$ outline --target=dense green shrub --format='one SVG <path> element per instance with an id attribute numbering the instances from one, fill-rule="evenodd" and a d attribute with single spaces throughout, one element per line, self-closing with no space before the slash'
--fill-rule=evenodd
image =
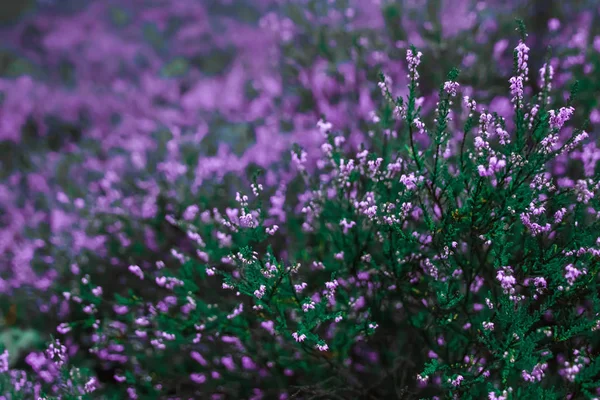
<path id="1" fill-rule="evenodd" d="M 389 91 L 390 79 L 383 75 L 379 86 L 385 102 L 372 117 L 369 140 L 356 152 L 349 152 L 345 137 L 323 119 L 317 125 L 324 139 L 315 165 L 307 164 L 308 153 L 298 145 L 292 151 L 288 187 L 265 184 L 264 175 L 256 174 L 247 194 L 238 194 L 228 208 L 171 207 L 165 221 L 188 237 L 185 246 L 172 249 L 169 258 L 130 266 L 129 291 L 110 297 L 89 272 L 74 270 L 76 279 L 63 294 L 75 307 L 76 318 L 59 326 L 59 338 L 38 361 L 64 399 L 94 394 L 98 381 L 86 371 L 71 368 L 63 342 L 75 333 L 89 338 L 89 351 L 111 367 L 131 398 L 261 398 L 462 398 L 467 399 L 596 398 L 599 381 L 598 337 L 600 304 L 598 296 L 598 175 L 582 179 L 558 178 L 551 173 L 554 158 L 574 151 L 589 135 L 583 130 L 564 129 L 576 106 L 574 95 L 559 109 L 548 108 L 553 69 L 545 66 L 538 74 L 530 72 L 525 34 L 515 49 L 515 65 L 509 88 L 515 112 L 512 127 L 499 115 L 461 94 L 459 70 L 453 69 L 441 85 L 432 122 L 420 114 L 419 97 L 419 71 L 422 54 L 413 48 L 408 50 L 409 92 L 405 99 Z M 3 377 L 3 387 L 15 398 L 31 398 L 14 371 Z M 522 85 L 531 77 L 542 82 L 538 95 L 525 96 Z"/>
<path id="2" fill-rule="evenodd" d="M 0 395 L 0 399 L 383 398 L 598 398 L 598 295 L 597 162 L 600 158 L 593 127 L 600 119 L 597 101 L 600 39 L 597 13 L 585 1 L 508 3 L 428 0 L 425 8 L 409 0 L 377 2 L 319 0 L 235 2 L 180 0 L 172 2 L 92 2 L 70 17 L 43 16 L 16 30 L 26 58 L 0 53 Z M 513 15 L 536 15 L 529 38 L 523 35 L 512 56 L 508 38 L 514 30 Z"/>

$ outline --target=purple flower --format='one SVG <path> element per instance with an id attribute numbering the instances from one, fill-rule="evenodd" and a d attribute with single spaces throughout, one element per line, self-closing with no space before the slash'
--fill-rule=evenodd
<path id="1" fill-rule="evenodd" d="M 206 381 L 206 377 L 204 374 L 194 373 L 190 375 L 190 379 L 194 382 L 200 384 L 205 383 Z"/>
<path id="2" fill-rule="evenodd" d="M 0 354 L 0 373 L 4 373 L 8 371 L 9 369 L 9 354 L 7 350 L 4 350 L 2 354 Z"/>

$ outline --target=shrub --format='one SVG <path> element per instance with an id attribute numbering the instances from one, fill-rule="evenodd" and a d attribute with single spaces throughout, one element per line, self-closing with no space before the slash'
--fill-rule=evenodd
<path id="1" fill-rule="evenodd" d="M 522 88 L 531 75 L 525 29 L 514 53 L 514 72 L 509 83 L 514 119 L 510 125 L 502 116 L 462 94 L 458 69 L 452 69 L 440 86 L 433 116 L 422 115 L 419 95 L 421 53 L 413 47 L 406 52 L 409 81 L 407 97 L 397 97 L 390 91 L 390 79 L 383 74 L 379 86 L 384 101 L 369 123 L 369 136 L 356 152 L 347 142 L 347 138 L 327 121 L 318 121 L 322 142 L 319 154 L 309 154 L 300 145 L 293 148 L 289 165 L 279 173 L 286 185 L 270 184 L 258 169 L 247 190 L 225 205 L 185 206 L 174 204 L 165 207 L 167 224 L 188 238 L 171 249 L 168 257 L 128 266 L 128 278 L 115 288 L 96 285 L 101 273 L 76 268 L 63 293 L 73 309 L 69 320 L 59 325 L 57 336 L 45 353 L 27 357 L 39 379 L 27 380 L 21 371 L 8 369 L 6 352 L 1 356 L 2 388 L 13 399 L 53 395 L 64 399 L 100 396 L 147 398 L 424 398 L 555 399 L 596 398 L 599 384 L 598 338 L 600 303 L 598 296 L 599 227 L 598 176 L 558 177 L 552 170 L 558 156 L 570 156 L 589 135 L 582 129 L 564 129 L 575 110 L 576 86 L 564 106 L 551 110 L 553 68 L 548 63 L 538 72 L 539 94 L 529 97 Z M 73 336 L 117 381 L 107 385 L 85 368 L 75 368 L 68 360 L 77 357 Z"/>

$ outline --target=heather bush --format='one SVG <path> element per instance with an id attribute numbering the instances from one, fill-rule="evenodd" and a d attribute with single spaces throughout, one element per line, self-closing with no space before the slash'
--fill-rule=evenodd
<path id="1" fill-rule="evenodd" d="M 378 85 L 387 103 L 371 118 L 371 136 L 356 154 L 344 151 L 346 139 L 322 119 L 318 125 L 324 139 L 315 166 L 307 165 L 307 152 L 300 147 L 292 149 L 289 184 L 291 197 L 283 187 L 263 185 L 261 174 L 256 174 L 247 195 L 238 193 L 232 206 L 201 210 L 193 206 L 166 215 L 166 221 L 189 237 L 187 246 L 172 249 L 170 258 L 128 267 L 132 279 L 145 284 L 129 286 L 128 294 L 108 296 L 91 274 L 74 273 L 78 277 L 62 295 L 76 306 L 74 319 L 59 326 L 58 333 L 67 337 L 76 332 L 90 333 L 89 351 L 115 370 L 115 379 L 130 398 L 185 397 L 212 394 L 214 398 L 287 397 L 325 396 L 347 398 L 368 398 L 441 396 L 461 398 L 571 398 L 596 396 L 598 307 L 597 282 L 597 179 L 554 179 L 549 169 L 555 156 L 572 153 L 589 135 L 582 130 L 560 135 L 574 111 L 572 97 L 559 109 L 548 109 L 553 68 L 547 66 L 540 71 L 540 93 L 532 98 L 524 95 L 523 82 L 530 77 L 525 33 L 515 50 L 514 76 L 510 79 L 510 93 L 514 107 L 514 129 L 508 132 L 504 118 L 460 94 L 459 72 L 454 68 L 440 87 L 433 121 L 425 121 L 418 106 L 421 54 L 414 47 L 408 50 L 409 91 L 406 98 L 393 96 L 385 74 Z M 96 381 L 62 367 L 68 357 L 66 347 L 55 341 L 41 362 L 59 394 L 76 396 L 94 390 Z M 96 319 L 100 309 L 113 311 Z"/>
<path id="2" fill-rule="evenodd" d="M 597 62 L 593 19 L 586 10 L 574 25 L 557 28 L 555 21 L 524 38 L 515 49 L 513 78 L 507 83 L 506 31 L 514 31 L 513 13 L 479 7 L 480 13 L 455 30 L 433 6 L 426 10 L 400 2 L 383 6 L 379 16 L 371 5 L 357 4 L 355 16 L 346 2 L 293 3 L 260 19 L 260 33 L 250 47 L 252 27 L 220 21 L 231 29 L 240 57 L 220 78 L 194 55 L 207 49 L 192 42 L 195 21 L 206 17 L 206 9 L 191 1 L 178 6 L 159 4 L 130 25 L 120 63 L 104 63 L 91 51 L 98 43 L 79 35 L 87 56 L 71 52 L 60 29 L 72 19 L 40 21 L 40 27 L 52 32 L 43 64 L 51 65 L 58 49 L 74 64 L 77 93 L 51 88 L 59 104 L 43 104 L 48 87 L 26 78 L 1 82 L 15 117 L 32 115 L 42 127 L 33 141 L 8 118 L 9 162 L 3 161 L 2 207 L 10 223 L 4 234 L 3 307 L 7 324 L 21 327 L 3 332 L 3 344 L 12 350 L 2 354 L 2 390 L 16 398 L 289 398 L 486 398 L 594 398 L 597 385 L 597 326 L 595 192 L 597 188 L 595 143 L 587 140 L 586 114 L 595 122 Z M 144 22 L 154 21 L 176 46 L 166 47 L 153 35 L 149 44 L 128 40 Z M 71 109 L 66 116 L 74 131 L 72 138 L 64 141 L 65 121 L 44 121 L 45 114 L 59 114 L 73 105 L 92 113 L 78 121 Z M 98 2 L 73 29 L 80 33 L 91 27 L 101 38 L 107 28 L 94 15 L 105 7 Z M 254 50 L 273 31 L 278 64 L 267 66 Z M 139 83 L 126 77 L 140 73 L 133 54 L 139 50 L 148 60 Z M 104 52 L 121 44 L 118 36 L 107 35 Z M 160 56 L 164 50 L 180 56 L 166 66 Z M 491 71 L 482 63 L 492 52 L 498 68 Z M 547 44 L 553 44 L 552 58 L 538 53 Z M 435 23 L 418 26 L 406 15 Z M 102 96 L 93 88 L 114 83 Z M 574 76 L 582 78 L 578 87 L 567 89 Z M 527 58 L 532 41 L 539 56 Z M 259 5 L 262 13 L 274 4 Z M 406 43 L 417 43 L 423 54 Z M 256 145 L 245 142 L 255 134 Z"/>

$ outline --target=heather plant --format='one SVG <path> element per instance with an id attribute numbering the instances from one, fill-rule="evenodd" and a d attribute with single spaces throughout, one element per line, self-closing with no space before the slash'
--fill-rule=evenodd
<path id="1" fill-rule="evenodd" d="M 553 173 L 556 158 L 577 152 L 589 136 L 585 129 L 566 129 L 577 107 L 575 86 L 563 106 L 551 109 L 553 68 L 548 63 L 539 71 L 530 71 L 528 40 L 521 26 L 521 39 L 514 51 L 514 73 L 506 84 L 512 104 L 512 121 L 461 92 L 460 72 L 453 68 L 440 85 L 433 115 L 423 114 L 419 99 L 423 54 L 413 47 L 407 49 L 408 92 L 398 97 L 383 74 L 378 85 L 383 102 L 369 120 L 368 133 L 357 151 L 333 124 L 323 119 L 317 124 L 322 140 L 317 154 L 296 145 L 279 170 L 280 181 L 269 179 L 268 171 L 255 170 L 244 193 L 238 193 L 226 203 L 164 204 L 165 225 L 187 238 L 174 243 L 169 255 L 154 259 L 160 252 L 127 267 L 127 277 L 111 287 L 96 284 L 104 273 L 86 269 L 87 261 L 70 268 L 74 278 L 64 283 L 61 295 L 71 310 L 68 318 L 56 328 L 58 337 L 38 363 L 30 357 L 42 392 L 65 398 L 85 395 L 86 391 L 130 398 L 358 398 L 595 398 L 598 394 L 598 263 L 598 175 L 571 178 Z M 73 336 L 112 379 L 73 372 L 66 358 L 79 359 Z M 541 83 L 535 96 L 523 90 L 529 79 Z M 9 387 L 17 383 L 17 372 L 11 372 Z M 129 253 L 114 266 L 128 262 Z"/>
<path id="2" fill-rule="evenodd" d="M 206 17 L 205 9 L 192 2 L 159 4 L 125 30 L 128 14 L 113 14 L 125 42 L 95 17 L 102 4 L 75 18 L 42 18 L 34 28 L 44 30 L 43 51 L 28 41 L 27 55 L 48 66 L 51 85 L 24 78 L 3 81 L 3 133 L 11 162 L 2 161 L 1 204 L 8 227 L 2 231 L 2 305 L 7 323 L 38 331 L 12 347 L 9 358 L 14 369 L 28 369 L 32 388 L 59 397 L 83 395 L 89 375 L 70 381 L 41 356 L 50 329 L 64 321 L 57 332 L 72 356 L 73 365 L 92 367 L 100 389 L 89 396 L 146 397 L 248 397 L 264 395 L 365 397 L 445 395 L 447 377 L 475 396 L 522 389 L 520 385 L 546 373 L 543 383 L 578 397 L 585 390 L 557 377 L 579 371 L 595 356 L 594 348 L 580 350 L 587 338 L 548 339 L 553 358 L 531 365 L 517 357 L 533 357 L 542 345 L 530 345 L 533 356 L 516 352 L 518 339 L 503 346 L 516 357 L 517 369 L 505 372 L 497 350 L 489 351 L 518 330 L 509 324 L 499 325 L 494 313 L 511 308 L 498 306 L 498 284 L 515 279 L 515 290 L 523 296 L 559 271 L 560 258 L 548 244 L 592 246 L 574 228 L 588 223 L 590 209 L 571 207 L 581 193 L 594 192 L 595 175 L 596 153 L 593 140 L 558 153 L 558 147 L 583 134 L 560 121 L 580 122 L 594 106 L 594 25 L 588 17 L 555 29 L 554 58 L 528 60 L 532 74 L 515 73 L 512 92 L 506 97 L 507 41 L 492 49 L 500 77 L 480 62 L 492 54 L 491 43 L 505 37 L 508 23 L 492 10 L 479 10 L 487 18 L 461 33 L 438 32 L 451 24 L 412 26 L 404 10 L 420 21 L 422 11 L 385 4 L 383 20 L 393 39 L 398 25 L 407 27 L 404 44 L 381 35 L 382 19 L 368 17 L 377 7 L 357 5 L 356 20 L 344 1 L 328 6 L 332 13 L 289 20 L 271 14 L 258 24 L 282 37 L 281 62 L 296 66 L 274 78 L 255 47 L 271 40 L 242 25 L 219 22 L 231 28 L 241 60 L 227 61 L 231 49 L 223 50 L 225 77 L 216 76 L 203 61 L 206 43 L 189 39 L 206 28 L 193 26 Z M 555 293 L 557 281 L 526 307 L 548 311 L 531 326 L 553 327 L 594 318 L 595 303 L 582 301 L 586 291 L 576 285 L 581 276 L 593 279 L 593 271 L 580 272 L 583 254 L 570 255 L 578 260 L 563 271 L 575 284 L 575 298 L 563 297 L 548 305 L 542 294 Z M 420 68 L 418 82 L 401 61 L 410 42 L 418 43 L 429 68 Z M 62 56 L 72 63 L 77 84 L 65 91 L 54 82 Z M 562 92 L 574 76 L 583 76 L 577 103 L 567 104 Z M 523 189 L 543 170 L 560 190 Z M 453 63 L 463 70 L 440 94 L 430 95 Z M 523 86 L 523 99 L 538 101 L 538 108 L 523 103 L 521 118 L 510 102 Z M 453 91 L 489 106 L 450 104 Z M 553 229 L 542 219 L 555 211 L 566 218 Z M 128 39 L 143 25 L 152 45 Z M 478 382 L 474 372 L 486 363 L 492 377 Z M 535 259 L 557 261 L 552 270 L 530 265 Z M 69 121 L 46 125 L 45 114 L 60 114 Z M 265 169 L 251 190 L 253 163 Z M 475 344 L 479 328 L 497 340 Z M 390 77 L 379 88 L 374 80 L 379 68 Z M 31 118 L 42 127 L 37 137 L 24 123 Z M 544 206 L 544 211 L 523 209 L 529 198 Z M 444 130 L 438 127 L 445 96 L 448 103 Z M 382 88 L 388 104 L 373 115 Z M 118 63 L 104 63 L 98 54 L 117 55 Z M 67 45 L 70 35 L 80 38 L 76 53 Z M 300 144 L 288 158 L 280 155 L 295 141 Z M 173 50 L 173 62 L 163 66 L 161 55 Z M 136 65 L 135 51 L 146 57 L 149 65 Z M 517 220 L 494 209 L 510 206 Z M 240 95 L 245 81 L 251 82 L 247 99 Z M 444 242 L 455 255 L 442 258 Z M 457 296 L 450 301 L 434 297 L 438 293 Z M 392 211 L 408 202 L 406 215 Z M 415 240 L 396 231 L 417 232 Z M 476 356 L 471 367 L 462 355 Z M 327 120 L 312 128 L 321 113 Z M 495 267 L 512 267 L 497 276 Z M 218 47 L 232 39 L 217 38 Z M 538 154 L 550 145 L 546 159 Z M 255 133 L 256 145 L 245 143 Z M 73 136 L 63 133 L 73 124 Z M 57 101 L 45 102 L 48 92 Z"/>
<path id="3" fill-rule="evenodd" d="M 207 8 L 192 2 L 156 3 L 137 16 L 127 7 L 120 9 L 111 3 L 98 3 L 74 15 L 44 15 L 7 33 L 11 43 L 20 43 L 24 55 L 4 64 L 3 75 L 12 78 L 19 65 L 28 75 L 2 81 L 2 159 L 3 261 L 14 270 L 18 264 L 25 273 L 6 277 L 1 286 L 14 288 L 41 275 L 44 288 L 57 277 L 50 267 L 58 246 L 41 247 L 41 242 L 50 243 L 50 236 L 67 236 L 75 229 L 75 241 L 94 251 L 101 251 L 105 228 L 95 238 L 88 223 L 89 209 L 82 220 L 77 211 L 98 200 L 122 203 L 117 207 L 135 215 L 141 208 L 151 214 L 159 194 L 175 191 L 163 181 L 181 182 L 181 175 L 193 175 L 189 197 L 195 198 L 202 183 L 228 175 L 242 175 L 249 164 L 272 165 L 294 140 L 311 152 L 320 144 L 311 129 L 315 118 L 322 113 L 341 130 L 352 132 L 347 142 L 360 145 L 376 92 L 375 73 L 380 68 L 392 76 L 395 90 L 405 85 L 400 58 L 407 41 L 419 42 L 427 58 L 469 66 L 466 71 L 478 71 L 466 81 L 476 80 L 486 91 L 476 95 L 486 99 L 497 92 L 496 76 L 489 71 L 484 74 L 460 57 L 491 51 L 489 44 L 505 33 L 506 21 L 499 9 L 460 2 L 470 23 L 444 33 L 451 25 L 435 12 L 435 2 L 424 11 L 409 2 L 382 5 L 381 16 L 375 6 L 342 1 L 333 3 L 313 1 L 307 9 L 319 12 L 328 7 L 322 18 L 306 13 L 305 20 L 294 3 L 284 10 L 289 20 L 271 13 L 258 20 L 259 28 L 230 24 L 219 14 L 230 9 L 224 6 L 209 5 L 219 21 L 233 32 L 243 30 L 247 35 L 227 35 L 227 39 L 215 38 L 206 25 L 193 29 L 196 21 L 207 21 Z M 277 55 L 270 45 L 279 40 L 284 43 L 280 64 L 271 65 L 258 55 L 240 36 L 252 38 Z M 174 139 L 183 150 L 164 152 L 159 137 L 163 127 L 182 126 L 183 135 Z M 193 35 L 205 35 L 223 60 L 214 66 L 200 60 L 211 58 L 210 46 L 192 43 Z M 576 44 L 576 52 L 592 40 L 593 30 L 584 36 L 576 29 L 572 41 L 569 35 L 556 38 Z M 595 161 L 594 146 L 589 146 L 579 155 L 588 169 Z M 432 87 L 422 88 L 424 113 L 433 107 Z M 555 86 L 562 87 L 567 76 L 554 63 Z M 273 8 L 269 2 L 259 2 L 252 16 Z M 144 176 L 141 186 L 120 178 L 127 175 Z M 433 26 L 415 27 L 411 20 L 434 19 Z M 424 85 L 438 81 L 440 76 L 424 71 Z M 589 110 L 595 92 L 583 89 L 590 101 L 579 109 Z M 68 211 L 59 193 L 64 193 L 74 201 Z M 112 185 L 109 196 L 97 195 L 99 186 L 103 190 Z M 306 34 L 314 24 L 320 24 L 315 37 Z M 577 53 L 569 59 L 578 67 L 582 57 Z M 283 76 L 273 79 L 271 72 L 279 66 Z M 124 229 L 119 237 L 140 237 Z M 226 96 L 206 96 L 223 88 Z M 219 67 L 225 69 L 225 76 L 212 76 Z M 246 99 L 242 93 L 247 82 L 251 93 Z M 507 97 L 494 98 L 503 105 L 510 103 Z M 494 46 L 494 57 L 502 67 L 499 53 Z M 239 59 L 230 60 L 232 50 L 240 54 Z M 474 11 L 481 21 L 472 25 Z M 479 38 L 475 41 L 465 41 L 469 34 Z M 348 113 L 361 115 L 352 119 L 344 118 Z M 44 71 L 34 68 L 35 63 L 44 65 Z M 93 195 L 83 203 L 85 191 Z M 384 26 L 390 36 L 379 34 Z M 111 16 L 108 22 L 95 16 Z M 228 40 L 234 44 L 235 50 L 228 49 Z M 405 33 L 393 30 L 402 25 Z M 586 63 L 581 73 L 591 70 Z M 148 42 L 140 41 L 140 31 Z M 273 40 L 269 30 L 277 32 Z"/>

